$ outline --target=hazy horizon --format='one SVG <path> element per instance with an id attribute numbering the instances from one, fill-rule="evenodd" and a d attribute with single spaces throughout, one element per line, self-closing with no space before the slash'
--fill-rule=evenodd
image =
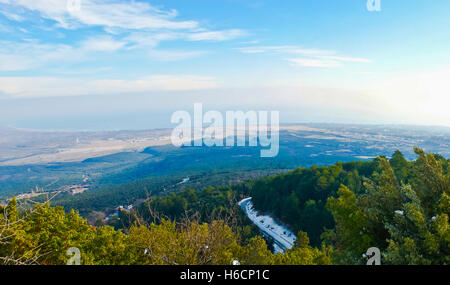
<path id="1" fill-rule="evenodd" d="M 170 127 L 170 115 L 177 110 L 191 111 L 195 102 L 201 102 L 209 110 L 278 110 L 282 122 L 313 122 L 450 126 L 450 81 L 450 40 L 448 34 L 450 2 L 446 1 L 381 1 L 381 11 L 367 11 L 366 1 L 290 1 L 256 0 L 181 1 L 80 0 L 79 8 L 67 6 L 66 1 L 24 0 L 16 1 L 0 0 L 0 124 L 23 128 L 46 129 L 142 129 Z"/>

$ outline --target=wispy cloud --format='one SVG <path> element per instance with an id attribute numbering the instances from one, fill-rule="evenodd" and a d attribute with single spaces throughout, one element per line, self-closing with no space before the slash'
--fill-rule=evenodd
<path id="1" fill-rule="evenodd" d="M 308 67 L 327 67 L 327 68 L 340 66 L 342 64 L 338 61 L 334 60 L 329 60 L 314 58 L 291 58 L 286 60 L 292 63 L 292 65 Z"/>
<path id="2" fill-rule="evenodd" d="M 26 16 L 28 21 L 37 21 L 36 25 L 32 25 L 35 29 L 43 28 L 47 34 L 49 27 L 58 27 L 64 38 L 64 32 L 70 32 L 75 29 L 80 30 L 76 42 L 62 40 L 60 44 L 56 39 L 49 41 L 35 33 L 26 36 L 34 39 L 27 41 L 23 39 L 19 40 L 4 40 L 0 48 L 0 71 L 15 71 L 35 69 L 66 61 L 82 61 L 86 59 L 92 60 L 91 52 L 125 52 L 137 49 L 147 50 L 148 59 L 162 61 L 173 61 L 196 57 L 206 53 L 202 51 L 196 51 L 180 48 L 175 51 L 158 48 L 161 43 L 167 41 L 173 41 L 196 42 L 200 41 L 213 42 L 229 41 L 247 35 L 245 31 L 238 29 L 222 29 L 216 30 L 203 27 L 195 20 L 178 20 L 178 10 L 158 8 L 144 1 L 90 0 L 81 0 L 80 10 L 67 9 L 70 1 L 58 0 L 0 0 L 0 13 L 12 21 L 16 21 L 19 28 Z M 96 28 L 97 26 L 104 29 L 89 30 L 87 34 L 83 28 Z M 3 29 L 3 32 L 15 34 L 13 30 Z M 43 26 L 42 22 L 48 23 Z"/>
<path id="3" fill-rule="evenodd" d="M 342 66 L 346 62 L 369 63 L 372 61 L 366 59 L 360 58 L 346 57 L 336 56 L 316 55 L 312 55 L 308 57 L 296 58 L 286 58 L 285 60 L 289 61 L 292 65 L 296 66 L 313 67 L 322 67 L 329 68 Z"/>
<path id="4" fill-rule="evenodd" d="M 66 62 L 76 61 L 82 59 L 86 51 L 80 48 L 75 48 L 71 46 L 63 44 L 42 44 L 34 40 L 23 42 L 18 43 L 9 41 L 0 41 L 0 71 L 13 71 L 28 70 L 41 67 L 42 66 L 49 63 L 56 63 L 60 64 Z"/>
<path id="5" fill-rule="evenodd" d="M 69 29 L 75 29 L 87 26 L 96 26 L 103 27 L 105 32 L 116 35 L 125 32 L 139 31 L 143 32 L 168 31 L 183 31 L 183 33 L 173 34 L 178 38 L 187 38 L 188 40 L 197 41 L 209 40 L 216 41 L 224 41 L 240 37 L 246 34 L 243 30 L 238 29 L 220 30 L 209 30 L 204 27 L 201 27 L 198 21 L 192 20 L 182 21 L 177 19 L 178 15 L 178 11 L 174 9 L 164 9 L 158 8 L 146 2 L 140 1 L 94 0 L 80 0 L 81 5 L 79 10 L 72 10 L 68 8 L 69 1 L 59 0 L 0 0 L 0 4 L 4 4 L 2 9 L 0 9 L 0 13 L 12 20 L 21 21 L 25 18 L 21 14 L 26 14 L 30 12 L 38 13 L 41 17 L 56 23 L 58 27 Z"/>
<path id="6" fill-rule="evenodd" d="M 15 71 L 26 70 L 32 68 L 36 66 L 35 62 L 31 59 L 22 56 L 18 54 L 7 54 L 9 55 L 0 54 L 0 71 Z"/>
<path id="7" fill-rule="evenodd" d="M 43 44 L 36 40 L 29 40 L 24 42 L 0 41 L 0 71 L 19 71 L 35 69 L 50 65 L 60 65 L 64 63 L 76 62 L 80 62 L 88 58 L 92 52 L 113 52 L 123 48 L 126 44 L 126 42 L 115 40 L 108 36 L 100 36 L 102 37 L 89 38 L 75 46 L 64 44 Z"/>
<path id="8" fill-rule="evenodd" d="M 80 11 L 68 9 L 68 5 L 69 1 L 59 0 L 0 0 L 0 3 L 7 4 L 9 8 L 13 11 L 20 7 L 38 13 L 43 17 L 57 23 L 60 27 L 69 28 L 76 28 L 85 25 L 92 25 L 112 28 L 131 29 L 189 29 L 198 28 L 198 22 L 194 21 L 179 21 L 175 20 L 178 14 L 176 10 L 167 10 L 159 9 L 145 2 L 133 1 L 126 2 L 115 0 L 111 1 L 101 0 L 80 0 L 81 6 Z M 0 13 L 12 15 L 12 12 L 8 10 L 1 10 Z"/>
<path id="9" fill-rule="evenodd" d="M 173 41 L 178 40 L 195 42 L 199 41 L 212 42 L 218 42 L 227 41 L 246 36 L 248 33 L 242 30 L 237 29 L 210 31 L 199 29 L 198 30 L 188 31 L 180 31 L 176 32 L 172 31 L 159 31 L 155 32 L 151 31 L 139 31 L 130 33 L 123 38 L 124 41 L 127 41 L 129 50 L 130 49 L 145 47 L 155 47 L 162 42 L 167 41 Z"/>
<path id="10" fill-rule="evenodd" d="M 202 51 L 193 51 L 171 50 L 158 50 L 154 49 L 149 51 L 148 55 L 155 60 L 160 61 L 177 61 L 194 58 L 204 55 L 204 54 L 208 52 Z"/>
<path id="11" fill-rule="evenodd" d="M 191 33 L 186 35 L 186 38 L 191 41 L 225 41 L 241 37 L 247 34 L 246 32 L 238 29 L 230 29 L 232 30 L 212 31 L 207 31 Z"/>
<path id="12" fill-rule="evenodd" d="M 104 36 L 102 37 L 90 38 L 82 43 L 81 48 L 88 51 L 114 51 L 118 50 L 122 48 L 126 45 L 126 42 L 116 40 L 110 37 Z"/>
<path id="13" fill-rule="evenodd" d="M 331 55 L 335 53 L 334 51 L 319 49 L 305 49 L 297 46 L 289 45 L 284 45 L 280 46 L 252 46 L 236 48 L 241 52 L 250 54 L 253 53 L 286 53 L 306 55 Z"/>
<path id="14" fill-rule="evenodd" d="M 7 18 L 10 20 L 15 21 L 19 21 L 19 22 L 24 20 L 26 19 L 22 16 L 18 15 L 19 14 L 6 10 L 8 9 L 2 9 L 0 6 L 0 14 L 2 14 Z M 0 3 L 2 3 L 1 0 L 0 1 Z"/>
<path id="15" fill-rule="evenodd" d="M 367 59 L 355 57 L 343 56 L 338 55 L 338 52 L 332 50 L 314 49 L 306 49 L 296 46 L 284 45 L 286 46 L 253 46 L 237 48 L 238 51 L 247 54 L 258 54 L 269 53 L 282 55 L 284 60 L 285 60 L 296 66 L 329 68 L 334 67 L 338 67 L 342 65 L 346 62 L 368 63 L 372 62 Z"/>

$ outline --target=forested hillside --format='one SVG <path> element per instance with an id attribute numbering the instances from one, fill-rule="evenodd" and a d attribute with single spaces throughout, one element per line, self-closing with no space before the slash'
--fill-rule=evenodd
<path id="1" fill-rule="evenodd" d="M 30 208 L 23 204 L 19 206 L 14 199 L 6 206 L 0 208 L 0 263 L 13 264 L 65 264 L 67 260 L 66 250 L 72 247 L 79 247 L 82 264 L 230 264 L 236 259 L 242 264 L 364 264 L 367 260 L 365 253 L 371 247 L 378 247 L 381 251 L 383 264 L 450 264 L 450 258 L 450 186 L 449 161 L 438 155 L 428 154 L 416 148 L 417 160 L 408 162 L 399 151 L 389 159 L 381 157 L 369 162 L 340 163 L 327 167 L 300 168 L 288 173 L 242 183 L 228 187 L 210 187 L 203 190 L 186 190 L 161 197 L 151 198 L 129 213 L 121 212 L 113 227 L 100 224 L 96 227 L 91 226 L 73 210 L 66 214 L 62 208 L 51 207 L 46 204 L 37 204 Z M 282 254 L 273 254 L 255 228 L 236 205 L 239 200 L 249 196 L 253 197 L 254 204 L 261 211 L 269 213 L 298 233 L 296 246 Z"/>
<path id="2" fill-rule="evenodd" d="M 110 226 L 94 227 L 90 225 L 73 210 L 66 214 L 62 208 L 49 207 L 48 204 L 39 204 L 21 214 L 17 207 L 17 203 L 14 198 L 6 207 L 1 208 L 0 239 L 0 263 L 9 265 L 38 264 L 48 265 L 57 264 L 66 264 L 69 258 L 66 251 L 75 246 L 80 252 L 80 264 L 93 265 L 181 265 L 230 265 L 236 260 L 241 264 L 259 264 L 263 265 L 278 264 L 330 264 L 330 249 L 320 250 L 309 246 L 305 236 L 301 245 L 284 254 L 272 254 L 267 248 L 266 242 L 260 237 L 256 236 L 243 243 L 229 225 L 223 220 L 215 220 L 209 223 L 201 223 L 188 219 L 181 220 L 177 223 L 162 219 L 158 223 L 146 224 L 136 223 L 127 230 L 115 230 Z"/>
<path id="3" fill-rule="evenodd" d="M 296 232 L 300 230 L 307 232 L 314 245 L 318 246 L 321 242 L 320 236 L 325 228 L 329 229 L 334 227 L 334 220 L 332 215 L 326 208 L 326 202 L 329 197 L 335 196 L 340 185 L 346 185 L 357 193 L 361 192 L 362 186 L 362 177 L 369 177 L 376 167 L 376 161 L 370 162 L 361 162 L 339 163 L 335 165 L 324 167 L 299 168 L 291 172 L 258 180 L 252 188 L 251 193 L 255 205 L 258 210 L 269 212 L 291 227 Z"/>
<path id="4" fill-rule="evenodd" d="M 345 264 L 363 264 L 366 259 L 363 255 L 369 247 L 381 248 L 386 262 L 394 264 L 448 264 L 450 260 L 450 236 L 449 225 L 450 203 L 450 186 L 449 161 L 438 155 L 426 154 L 421 150 L 416 148 L 417 160 L 408 163 L 399 151 L 395 152 L 391 159 L 380 157 L 371 162 L 354 162 L 334 165 L 329 167 L 313 167 L 309 169 L 298 169 L 289 173 L 257 180 L 251 192 L 256 207 L 262 211 L 270 212 L 297 231 L 307 232 L 311 239 L 313 245 L 318 246 L 322 243 L 335 248 L 333 262 Z"/>

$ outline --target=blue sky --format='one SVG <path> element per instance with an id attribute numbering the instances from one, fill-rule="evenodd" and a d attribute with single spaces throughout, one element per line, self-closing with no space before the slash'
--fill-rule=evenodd
<path id="1" fill-rule="evenodd" d="M 446 0 L 423 1 L 417 0 L 381 0 L 381 12 L 369 12 L 366 7 L 366 0 L 146 0 L 78 0 L 68 0 L 0 0 L 0 124 L 26 128 L 89 129 L 148 128 L 169 126 L 171 112 L 181 109 L 191 110 L 195 102 L 203 102 L 207 109 L 279 110 L 282 122 L 328 122 L 450 125 L 450 82 L 450 2 Z"/>

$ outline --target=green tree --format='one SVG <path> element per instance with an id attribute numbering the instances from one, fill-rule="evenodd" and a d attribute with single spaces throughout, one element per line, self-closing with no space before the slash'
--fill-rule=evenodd
<path id="1" fill-rule="evenodd" d="M 9 202 L 6 208 L 5 207 L 5 212 L 7 220 L 8 223 L 12 223 L 16 222 L 19 216 L 19 212 L 17 208 L 18 204 L 16 199 L 14 196 Z"/>
<path id="2" fill-rule="evenodd" d="M 335 260 L 342 263 L 351 262 L 363 262 L 361 256 L 370 246 L 381 248 L 385 263 L 394 264 L 450 264 L 450 246 L 449 216 L 450 202 L 449 196 L 450 182 L 449 174 L 444 173 L 441 160 L 435 158 L 434 154 L 426 154 L 416 147 L 417 160 L 413 164 L 412 172 L 407 175 L 411 178 L 408 184 L 400 184 L 396 174 L 388 161 L 382 157 L 378 158 L 378 167 L 373 176 L 364 183 L 365 189 L 359 196 L 344 186 L 340 188 L 338 198 L 328 198 L 327 207 L 332 213 L 336 222 L 336 230 L 325 233 L 323 238 L 336 246 Z"/>
<path id="3" fill-rule="evenodd" d="M 399 181 L 404 183 L 407 179 L 409 171 L 409 165 L 407 161 L 399 150 L 396 150 L 393 155 L 389 161 L 390 165 L 391 165 L 398 180 Z"/>

